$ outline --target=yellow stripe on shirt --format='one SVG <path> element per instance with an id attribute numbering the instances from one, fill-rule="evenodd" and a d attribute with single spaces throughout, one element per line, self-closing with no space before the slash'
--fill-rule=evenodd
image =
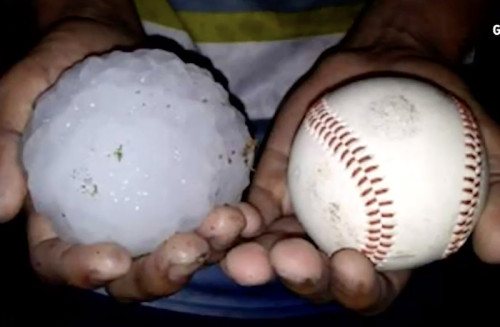
<path id="1" fill-rule="evenodd" d="M 314 10 L 292 13 L 261 11 L 263 12 L 216 12 L 212 13 L 202 12 L 192 12 L 182 11 L 176 12 L 163 0 L 156 0 L 144 1 L 136 0 L 141 18 L 169 27 L 185 30 L 195 42 L 226 43 L 234 42 L 267 41 L 273 41 L 291 39 L 329 34 L 344 33 L 352 24 L 362 8 L 361 4 L 348 6 L 333 6 Z"/>

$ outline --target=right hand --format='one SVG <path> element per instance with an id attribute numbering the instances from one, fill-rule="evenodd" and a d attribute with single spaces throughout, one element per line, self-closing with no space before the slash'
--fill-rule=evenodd
<path id="1" fill-rule="evenodd" d="M 89 55 L 108 52 L 119 47 L 135 47 L 142 42 L 143 31 L 132 31 L 84 19 L 67 21 L 52 29 L 28 55 L 9 70 L 0 80 L 0 221 L 12 220 L 24 206 L 28 215 L 28 238 L 31 263 L 36 273 L 44 281 L 87 289 L 105 287 L 110 295 L 118 300 L 135 301 L 147 300 L 172 294 L 177 291 L 188 281 L 190 276 L 208 260 L 215 260 L 225 248 L 231 244 L 245 226 L 245 222 L 233 220 L 235 210 L 219 208 L 209 215 L 197 233 L 189 233 L 176 235 L 163 243 L 151 254 L 134 260 L 126 249 L 111 243 L 86 245 L 68 244 L 59 238 L 48 219 L 35 212 L 30 202 L 24 172 L 18 158 L 20 141 L 31 115 L 36 99 L 56 81 L 63 71 Z"/>
<path id="2" fill-rule="evenodd" d="M 318 248 L 308 237 L 306 231 L 296 218 L 287 187 L 287 169 L 293 140 L 308 108 L 324 92 L 352 79 L 379 73 L 390 72 L 418 77 L 435 82 L 468 103 L 475 114 L 484 136 L 490 170 L 489 194 L 485 210 L 472 236 L 475 253 L 485 262 L 500 263 L 500 182 L 500 125 L 490 118 L 475 99 L 459 75 L 434 58 L 417 49 L 400 47 L 385 47 L 379 42 L 377 50 L 334 47 L 324 53 L 309 72 L 292 89 L 280 107 L 259 162 L 249 190 L 246 210 L 241 212 L 262 232 L 258 237 L 249 239 L 231 250 L 222 262 L 226 274 L 239 284 L 250 286 L 263 285 L 276 277 L 293 292 L 314 301 L 325 302 L 336 301 L 349 309 L 367 315 L 379 314 L 388 308 L 404 288 L 412 274 L 411 270 L 378 272 L 362 253 L 347 249 L 336 252 L 329 256 Z"/>

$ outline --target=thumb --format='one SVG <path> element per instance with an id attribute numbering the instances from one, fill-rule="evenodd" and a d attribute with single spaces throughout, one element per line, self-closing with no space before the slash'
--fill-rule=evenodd
<path id="1" fill-rule="evenodd" d="M 129 44 L 129 40 L 95 23 L 70 22 L 60 26 L 45 37 L 43 41 L 24 59 L 12 67 L 0 80 L 0 222 L 9 220 L 17 214 L 21 208 L 27 192 L 23 169 L 19 163 L 19 145 L 21 137 L 30 118 L 36 98 L 56 81 L 59 76 L 64 70 L 91 53 L 103 52 L 118 44 Z"/>
<path id="2" fill-rule="evenodd" d="M 366 62 L 353 60 L 349 55 L 337 54 L 328 58 L 334 48 L 324 54 L 327 59 L 321 58 L 290 88 L 280 104 L 274 120 L 272 129 L 265 142 L 264 150 L 259 161 L 249 192 L 248 201 L 257 208 L 266 226 L 271 224 L 280 217 L 293 214 L 293 210 L 286 185 L 287 171 L 289 156 L 295 135 L 307 111 L 311 106 L 324 91 L 331 88 L 345 80 L 362 73 L 366 70 Z"/>

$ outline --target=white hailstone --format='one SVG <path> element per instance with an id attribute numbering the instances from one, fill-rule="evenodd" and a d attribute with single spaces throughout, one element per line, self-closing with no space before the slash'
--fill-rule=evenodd
<path id="1" fill-rule="evenodd" d="M 99 56 L 91 56 L 67 70 L 54 85 L 39 98 L 23 141 L 22 160 L 26 172 L 29 190 L 35 209 L 50 220 L 59 236 L 66 241 L 79 244 L 92 244 L 100 242 L 115 242 L 125 247 L 135 256 L 148 253 L 174 233 L 190 231 L 198 227 L 216 205 L 238 202 L 248 184 L 254 153 L 254 144 L 242 114 L 231 105 L 227 91 L 214 80 L 209 72 L 193 64 L 187 64 L 174 54 L 158 49 L 141 49 L 129 52 L 115 51 Z"/>

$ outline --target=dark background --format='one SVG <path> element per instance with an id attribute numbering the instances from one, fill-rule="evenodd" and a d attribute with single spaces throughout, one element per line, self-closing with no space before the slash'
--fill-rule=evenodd
<path id="1" fill-rule="evenodd" d="M 498 297 L 500 289 L 500 267 L 482 264 L 474 254 L 468 242 L 457 255 L 448 260 L 427 266 L 416 271 L 409 284 L 390 309 L 380 316 L 367 318 L 345 311 L 338 314 L 273 321 L 239 321 L 188 316 L 171 313 L 161 310 L 147 309 L 137 305 L 119 305 L 109 299 L 95 296 L 91 293 L 43 284 L 33 274 L 29 265 L 25 231 L 25 218 L 21 215 L 12 221 L 0 226 L 0 326 L 16 326 L 28 322 L 53 326 L 173 326 L 189 323 L 209 323 L 216 322 L 220 325 L 252 325 L 311 324 L 323 326 L 376 326 L 380 325 L 419 326 L 442 321 L 447 323 L 462 322 L 471 318 L 475 325 L 479 319 L 491 319 L 496 323 L 497 312 L 500 311 Z M 500 70 L 500 38 L 493 35 L 491 27 L 496 23 L 500 23 L 500 10 L 497 18 L 487 23 L 476 51 L 476 62 L 465 68 L 464 76 L 479 101 L 496 119 L 500 116 L 498 94 Z M 0 68 L 2 72 L 24 54 L 35 41 L 30 24 L 32 18 L 22 2 L 13 0 L 0 2 Z"/>

